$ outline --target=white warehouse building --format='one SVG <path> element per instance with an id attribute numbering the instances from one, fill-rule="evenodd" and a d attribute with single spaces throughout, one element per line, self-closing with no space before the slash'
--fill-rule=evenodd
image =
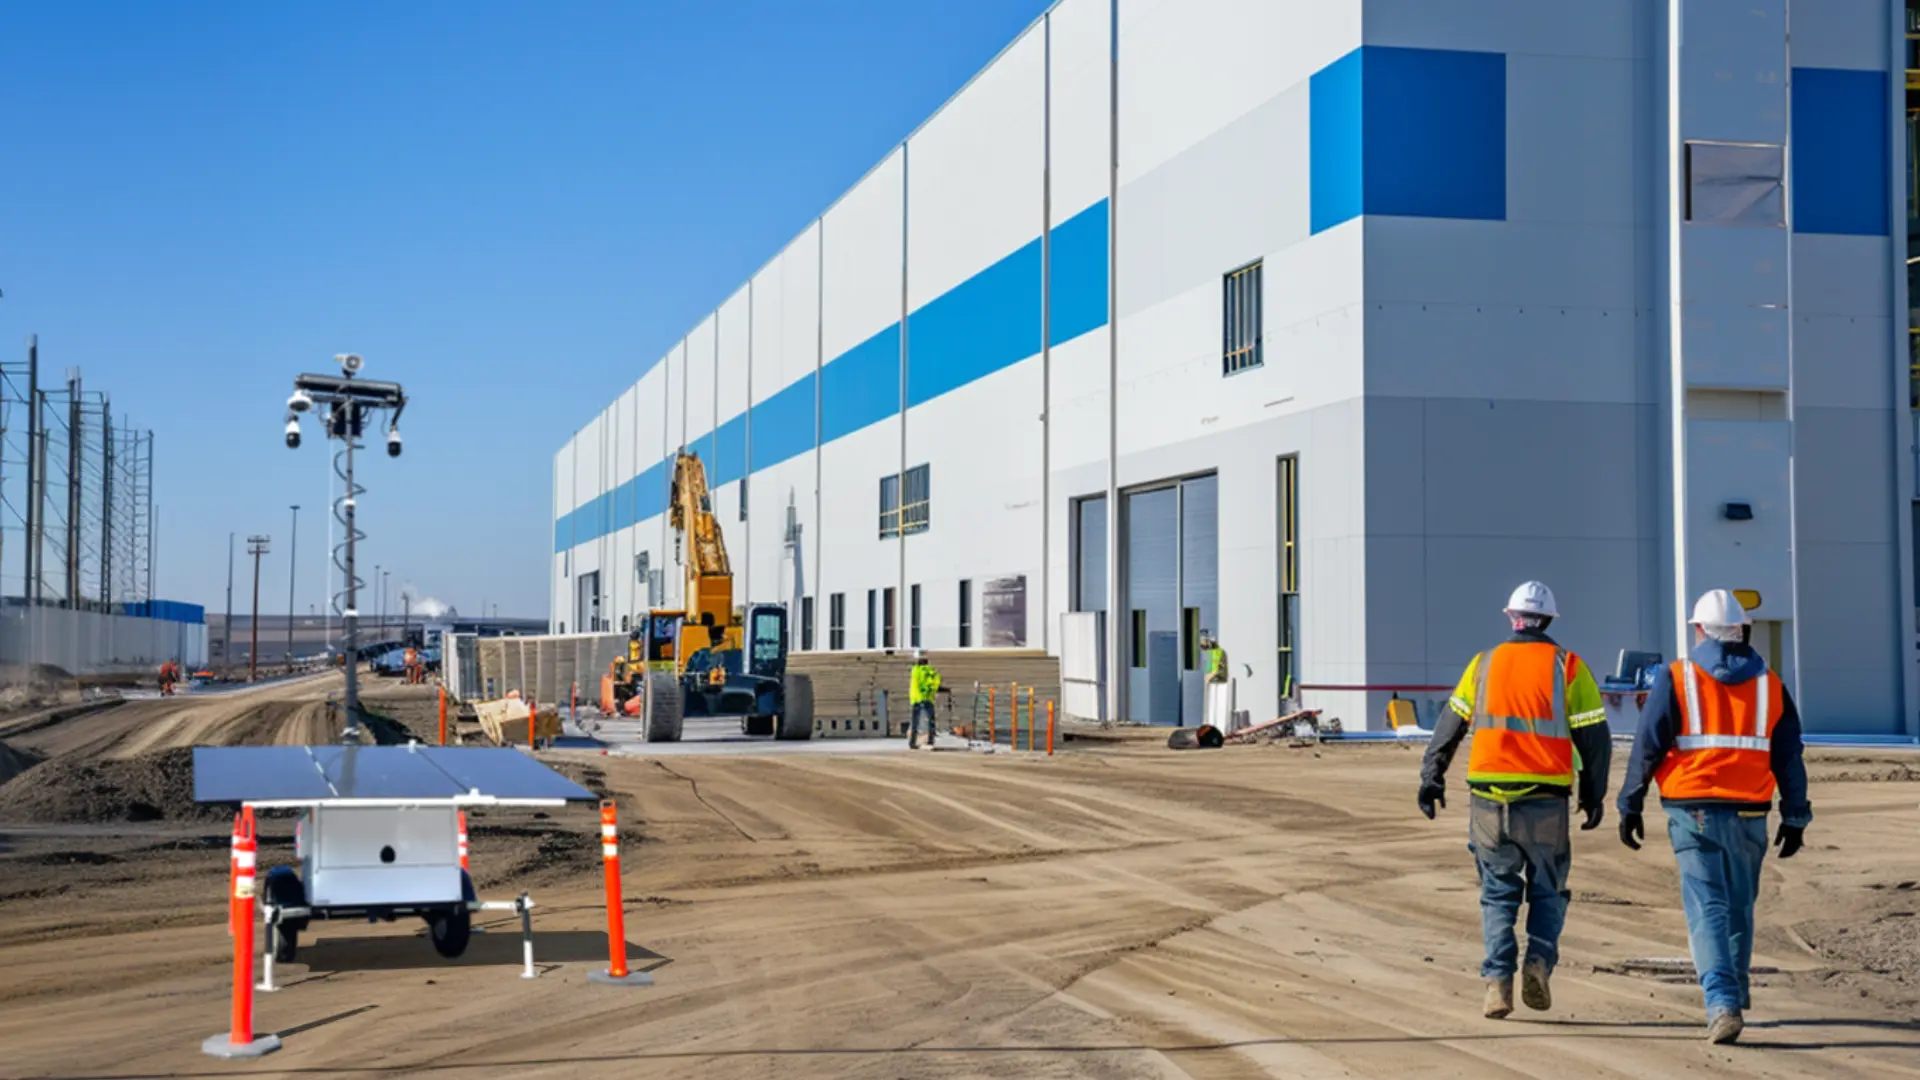
<path id="1" fill-rule="evenodd" d="M 1127 721 L 1198 723 L 1202 628 L 1229 649 L 1241 707 L 1264 720 L 1289 699 L 1373 728 L 1394 688 L 1450 686 L 1470 656 L 1507 633 L 1498 611 L 1516 583 L 1537 577 L 1558 593 L 1557 637 L 1607 674 L 1623 648 L 1677 655 L 1693 596 L 1715 586 L 1748 591 L 1759 645 L 1793 689 L 1812 732 L 1920 736 L 1915 664 L 1913 415 L 1909 405 L 1906 244 L 1895 237 L 1908 208 L 1904 11 L 1883 0 L 1062 0 L 563 446 L 554 460 L 553 630 L 619 630 L 647 606 L 679 606 L 682 568 L 665 512 L 674 453 L 684 445 L 705 461 L 733 560 L 737 599 L 790 603 L 798 650 L 1061 648 L 1063 614 L 1106 611 L 1110 714 Z"/>

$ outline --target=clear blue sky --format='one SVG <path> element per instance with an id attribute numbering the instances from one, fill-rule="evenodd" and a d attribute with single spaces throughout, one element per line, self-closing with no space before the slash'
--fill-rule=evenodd
<path id="1" fill-rule="evenodd" d="M 472 612 L 485 599 L 506 614 L 544 614 L 551 539 L 551 456 L 565 439 L 772 255 L 1047 7 L 1047 0 L 634 0 L 624 3 L 497 2 L 123 3 L 8 4 L 0 24 L 0 348 L 18 351 L 28 332 L 40 334 L 43 370 L 74 367 L 157 438 L 161 597 L 223 605 L 229 531 L 273 534 L 261 582 L 263 612 L 286 608 L 288 504 L 300 503 L 298 608 L 320 603 L 330 451 L 311 422 L 301 451 L 282 446 L 284 403 L 296 371 L 328 371 L 335 352 L 362 352 L 369 376 L 403 381 L 413 401 L 403 422 L 407 453 L 393 462 L 372 441 L 362 474 L 363 576 L 378 562 L 418 590 Z M 7 537 L 5 581 L 18 589 L 17 532 Z M 242 557 L 234 604 L 244 611 L 249 583 Z"/>

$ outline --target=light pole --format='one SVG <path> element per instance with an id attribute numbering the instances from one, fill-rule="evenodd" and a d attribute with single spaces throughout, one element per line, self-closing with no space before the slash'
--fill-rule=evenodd
<path id="1" fill-rule="evenodd" d="M 221 649 L 222 675 L 226 675 L 231 672 L 232 598 L 234 563 L 234 547 L 235 533 L 229 532 L 229 569 L 226 596 L 226 602 Z"/>
<path id="2" fill-rule="evenodd" d="M 378 639 L 384 630 L 383 613 L 383 599 L 381 593 L 381 583 L 384 579 L 384 572 L 381 564 L 375 564 L 376 577 L 370 583 L 375 592 L 375 607 L 376 621 L 375 635 Z"/>
<path id="3" fill-rule="evenodd" d="M 294 626 L 296 609 L 295 602 L 295 584 L 297 577 L 297 516 L 300 509 L 299 504 L 293 504 L 291 508 L 292 514 L 292 524 L 290 533 L 289 588 L 286 663 L 289 674 L 294 670 Z"/>
<path id="4" fill-rule="evenodd" d="M 252 612 L 250 623 L 251 642 L 249 656 L 249 667 L 248 680 L 251 684 L 255 679 L 257 670 L 260 561 L 261 557 L 268 552 L 270 539 L 268 535 L 251 535 L 248 539 L 248 553 L 254 560 Z"/>
<path id="5" fill-rule="evenodd" d="M 380 616 L 383 640 L 389 628 L 388 611 L 388 580 L 391 574 L 390 570 L 382 570 L 380 598 Z"/>
<path id="6" fill-rule="evenodd" d="M 332 602 L 341 609 L 344 636 L 346 727 L 342 737 L 350 743 L 360 738 L 357 667 L 359 579 L 355 575 L 356 542 L 365 536 L 356 529 L 357 496 L 363 492 L 354 482 L 354 455 L 367 420 L 387 411 L 387 450 L 389 457 L 399 457 L 402 445 L 397 423 L 408 401 L 400 384 L 355 378 L 364 363 L 357 354 L 341 354 L 335 358 L 343 370 L 340 376 L 305 374 L 294 377 L 295 393 L 289 398 L 285 440 L 291 449 L 300 444 L 300 414 L 323 405 L 327 437 L 339 439 L 344 445 L 335 458 L 335 470 L 344 485 L 335 503 L 335 515 L 345 533 L 334 557 L 343 575 L 343 589 Z"/>

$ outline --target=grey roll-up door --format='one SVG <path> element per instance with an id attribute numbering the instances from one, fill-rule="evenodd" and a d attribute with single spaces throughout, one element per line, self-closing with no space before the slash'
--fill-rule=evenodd
<path id="1" fill-rule="evenodd" d="M 1125 675 L 1127 720 L 1150 724 L 1158 711 L 1154 704 L 1155 685 L 1150 677 L 1150 645 L 1155 632 L 1176 634 L 1173 662 L 1178 663 L 1178 490 L 1171 486 L 1125 495 L 1126 599 L 1122 625 L 1122 653 L 1117 666 Z M 1177 670 L 1174 682 L 1157 687 L 1161 695 L 1175 694 L 1171 722 L 1178 723 Z"/>

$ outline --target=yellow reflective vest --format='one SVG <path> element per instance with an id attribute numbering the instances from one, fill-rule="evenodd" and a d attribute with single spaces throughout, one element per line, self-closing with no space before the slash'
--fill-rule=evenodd
<path id="1" fill-rule="evenodd" d="M 910 689 L 910 704 L 930 703 L 940 686 L 940 677 L 930 664 L 918 664 L 913 668 Z"/>

